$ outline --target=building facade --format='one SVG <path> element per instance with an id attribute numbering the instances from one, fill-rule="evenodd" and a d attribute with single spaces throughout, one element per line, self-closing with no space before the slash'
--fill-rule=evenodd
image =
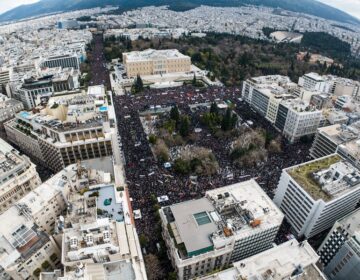
<path id="1" fill-rule="evenodd" d="M 9 140 L 20 147 L 24 152 L 50 167 L 53 171 L 58 171 L 67 165 L 75 163 L 79 160 L 84 160 L 110 156 L 112 155 L 112 146 L 113 136 L 116 130 L 115 126 L 114 117 L 109 112 L 106 99 L 95 100 L 94 97 L 80 94 L 74 97 L 68 97 L 52 102 L 39 113 L 21 112 L 16 115 L 16 117 L 5 124 L 5 129 Z"/>
<path id="2" fill-rule="evenodd" d="M 308 91 L 306 97 L 303 91 L 300 95 L 298 86 L 290 81 L 288 77 L 276 75 L 252 78 L 247 80 L 243 83 L 242 96 L 246 102 L 262 116 L 266 119 L 291 142 L 298 141 L 301 137 L 308 136 L 315 134 L 322 118 L 322 112 L 309 103 L 312 95 L 317 93 Z"/>
<path id="3" fill-rule="evenodd" d="M 4 212 L 20 199 L 41 184 L 41 180 L 36 170 L 36 167 L 26 156 L 22 155 L 11 146 L 1 139 L 0 140 L 0 210 L 0 214 Z"/>
<path id="4" fill-rule="evenodd" d="M 324 127 L 318 129 L 312 146 L 310 150 L 310 154 L 312 158 L 318 158 L 326 156 L 332 154 L 336 152 L 344 158 L 351 162 L 354 165 L 360 168 L 360 122 L 356 122 L 350 125 L 343 125 L 337 124 Z"/>
<path id="5" fill-rule="evenodd" d="M 336 220 L 343 217 L 355 209 L 360 197 L 360 171 L 348 161 L 343 159 L 339 155 L 335 154 L 329 156 L 284 169 L 281 176 L 277 189 L 275 193 L 274 202 L 283 212 L 286 218 L 291 225 L 295 234 L 299 237 L 304 237 L 309 238 L 329 228 L 334 224 Z"/>
<path id="6" fill-rule="evenodd" d="M 190 57 L 182 54 L 177 50 L 173 49 L 169 50 L 157 50 L 150 49 L 143 51 L 136 51 L 128 53 L 123 53 L 123 61 L 128 78 L 129 77 L 135 77 L 138 75 L 157 75 L 180 72 L 187 72 L 191 71 L 191 61 Z"/>

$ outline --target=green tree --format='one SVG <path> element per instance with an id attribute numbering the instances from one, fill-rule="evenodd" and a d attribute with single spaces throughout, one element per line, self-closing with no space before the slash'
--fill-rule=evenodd
<path id="1" fill-rule="evenodd" d="M 179 158 L 174 161 L 174 168 L 175 172 L 186 175 L 187 174 L 189 174 L 191 170 L 190 162 L 184 160 L 180 158 Z"/>
<path id="2" fill-rule="evenodd" d="M 179 126 L 179 132 L 182 137 L 187 137 L 190 133 L 190 120 L 188 116 L 181 116 Z"/>
<path id="3" fill-rule="evenodd" d="M 170 113 L 170 118 L 175 121 L 178 122 L 179 122 L 180 116 L 180 114 L 177 106 L 175 105 L 171 108 Z"/>
<path id="4" fill-rule="evenodd" d="M 152 134 L 150 135 L 149 136 L 149 142 L 154 145 L 155 143 L 156 145 L 157 140 L 157 136 L 153 134 Z"/>
<path id="5" fill-rule="evenodd" d="M 139 76 L 141 75 L 137 75 L 137 76 L 134 81 L 132 88 L 133 89 L 131 89 L 134 94 L 142 92 L 144 88 L 143 82 L 141 77 Z"/>
<path id="6" fill-rule="evenodd" d="M 227 131 L 231 129 L 232 115 L 231 109 L 229 108 L 227 109 L 222 121 L 221 128 L 223 131 Z"/>
<path id="7" fill-rule="evenodd" d="M 211 105 L 210 109 L 210 113 L 216 115 L 217 117 L 219 113 L 219 109 L 216 103 L 217 102 L 213 102 Z"/>
<path id="8" fill-rule="evenodd" d="M 196 86 L 197 82 L 196 76 L 195 73 L 193 77 L 192 84 L 194 86 Z"/>

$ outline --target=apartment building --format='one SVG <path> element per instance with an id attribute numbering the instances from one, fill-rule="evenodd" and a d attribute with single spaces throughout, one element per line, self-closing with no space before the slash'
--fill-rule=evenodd
<path id="1" fill-rule="evenodd" d="M 161 208 L 160 213 L 163 230 L 163 236 L 168 249 L 168 254 L 174 266 L 179 279 L 190 279 L 207 274 L 215 269 L 220 269 L 225 266 L 271 248 L 275 237 L 283 219 L 282 213 L 254 180 L 251 180 L 206 192 L 205 197 L 200 199 L 188 201 Z"/>
<path id="2" fill-rule="evenodd" d="M 290 142 L 294 142 L 298 141 L 302 137 L 307 136 L 311 136 L 315 134 L 322 118 L 322 112 L 319 110 L 300 100 L 285 100 L 281 105 L 287 109 L 286 119 L 283 130 L 283 134 Z M 280 116 L 284 118 L 284 115 Z"/>
<path id="3" fill-rule="evenodd" d="M 0 231 L 1 232 L 0 243 L 1 248 L 0 255 L 1 279 L 12 279 L 17 280 L 34 279 L 38 279 L 41 271 L 54 269 L 60 267 L 61 263 L 61 252 L 52 236 L 39 228 L 30 216 L 30 209 L 23 205 L 17 204 L 0 215 L 1 220 Z"/>
<path id="4" fill-rule="evenodd" d="M 19 112 L 16 117 L 5 124 L 5 129 L 9 140 L 18 146 L 27 154 L 45 164 L 54 171 L 58 171 L 70 164 L 76 163 L 79 160 L 84 160 L 112 156 L 112 141 L 115 141 L 113 136 L 116 135 L 115 118 L 113 110 L 110 109 L 105 96 L 94 98 L 93 96 L 82 94 L 77 95 L 65 96 L 49 100 L 48 105 L 38 113 L 28 112 Z"/>
<path id="5" fill-rule="evenodd" d="M 5 250 L 0 250 L 0 267 L 1 279 L 10 279 L 21 280 L 38 279 L 42 273 L 49 273 L 62 267 L 61 239 L 58 235 L 62 229 L 64 224 L 63 214 L 69 211 L 69 217 L 75 217 L 76 219 L 87 218 L 80 208 L 74 209 L 71 198 L 75 195 L 80 203 L 84 201 L 84 197 L 77 193 L 81 190 L 94 185 L 100 186 L 100 184 L 109 183 L 109 175 L 97 170 L 88 170 L 78 164 L 68 166 L 45 182 L 27 194 L 6 211 L 0 215 L 0 219 L 3 220 L 0 226 L 0 246 Z M 96 198 L 92 196 L 91 200 L 93 203 Z M 84 220 L 81 221 L 85 224 Z"/>
<path id="6" fill-rule="evenodd" d="M 114 183 L 107 181 L 98 179 L 98 172 L 95 172 L 97 182 L 88 181 L 95 184 L 77 189 L 80 191 L 88 190 L 84 192 L 71 192 L 68 196 L 68 205 L 65 218 L 60 217 L 57 222 L 56 229 L 62 237 L 62 251 L 61 260 L 64 267 L 64 271 L 43 272 L 40 279 L 67 280 L 86 280 L 96 276 L 100 279 L 113 279 L 146 280 L 147 278 L 143 259 L 139 241 L 133 220 L 130 216 L 130 205 L 126 202 L 129 198 L 127 192 L 122 192 L 121 196 L 116 189 Z M 92 190 L 92 186 L 96 186 L 96 188 Z M 103 179 L 108 177 L 104 174 Z"/>
<path id="7" fill-rule="evenodd" d="M 310 154 L 312 158 L 318 158 L 326 156 L 332 154 L 336 152 L 349 161 L 354 165 L 360 168 L 360 122 L 356 122 L 348 126 L 344 125 L 337 124 L 320 128 L 318 128 L 313 144 L 310 150 Z"/>
<path id="8" fill-rule="evenodd" d="M 2 222 L 0 226 L 1 239 L 0 239 L 1 247 L 5 249 L 0 254 L 0 265 L 3 270 L 4 275 L 16 280 L 37 279 L 42 271 L 51 271 L 61 266 L 61 252 L 56 242 L 52 236 L 57 218 L 62 214 L 67 204 L 65 199 L 69 192 L 71 186 L 76 184 L 72 179 L 76 178 L 77 170 L 72 166 L 67 169 L 65 169 L 27 194 L 7 210 L 0 215 Z"/>
<path id="9" fill-rule="evenodd" d="M 65 55 L 50 56 L 43 59 L 40 65 L 43 68 L 57 68 L 55 67 L 69 68 L 80 69 L 80 63 L 78 55 L 74 54 L 63 54 Z"/>
<path id="10" fill-rule="evenodd" d="M 1 69 L 0 67 L 0 93 L 5 94 L 6 94 L 6 88 L 8 84 L 10 81 L 10 70 L 8 69 Z"/>
<path id="11" fill-rule="evenodd" d="M 187 72 L 191 71 L 191 61 L 190 57 L 182 54 L 176 49 L 162 50 L 157 50 L 149 49 L 144 51 L 136 51 L 127 53 L 123 53 L 123 61 L 128 78 L 129 77 L 135 77 L 138 75 L 157 75 L 180 72 Z"/>
<path id="12" fill-rule="evenodd" d="M 16 115 L 15 114 L 24 109 L 22 102 L 19 101 L 14 99 L 11 99 L 5 96 L 0 96 L 0 125 L 2 126 L 4 122 L 14 117 Z"/>
<path id="13" fill-rule="evenodd" d="M 249 79 L 243 83 L 242 96 L 247 103 L 272 124 L 277 129 L 282 132 L 287 139 L 291 142 L 298 141 L 301 137 L 315 134 L 322 118 L 322 112 L 308 102 L 299 98 L 304 98 L 310 101 L 311 95 L 318 94 L 314 92 L 307 93 L 298 91 L 298 86 L 290 81 L 288 77 L 276 75 L 271 76 L 265 76 Z"/>
<path id="14" fill-rule="evenodd" d="M 333 276 L 339 277 L 339 272 L 341 269 L 339 268 L 337 272 L 333 271 L 337 265 L 339 261 L 343 259 L 344 253 L 340 250 L 351 251 L 349 243 L 353 241 L 359 243 L 358 236 L 360 232 L 360 211 L 357 210 L 336 221 L 332 228 L 318 249 L 318 253 L 320 256 L 320 261 L 324 268 L 325 273 L 328 275 L 329 279 L 340 279 Z M 354 251 L 351 259 L 353 259 L 360 260 L 356 253 Z M 360 276 L 360 270 L 354 275 Z M 346 277 L 342 279 L 353 279 L 349 276 L 349 278 Z M 346 263 L 350 260 L 345 258 Z M 343 247 L 347 247 L 344 250 Z"/>
<path id="15" fill-rule="evenodd" d="M 319 257 L 307 241 L 304 241 L 300 243 L 295 239 L 293 239 L 275 247 L 233 264 L 233 267 L 211 275 L 198 278 L 201 280 L 214 280 L 237 279 L 286 279 L 309 280 L 327 280 L 325 276 L 316 265 Z"/>
<path id="16" fill-rule="evenodd" d="M 40 104 L 43 99 L 47 100 L 53 94 L 54 90 L 51 76 L 45 76 L 38 78 L 33 78 L 25 79 L 21 86 L 17 91 L 15 95 L 17 99 L 21 101 L 26 109 L 29 110 L 36 106 Z"/>
<path id="17" fill-rule="evenodd" d="M 299 237 L 304 237 L 309 238 L 329 228 L 339 219 L 343 217 L 355 209 L 360 197 L 360 170 L 354 166 L 348 161 L 342 158 L 337 154 L 328 156 L 287 168 L 283 170 L 277 189 L 275 193 L 274 202 L 283 212 L 286 218 L 291 225 L 294 233 Z"/>
<path id="18" fill-rule="evenodd" d="M 29 110 L 41 104 L 46 103 L 51 96 L 61 93 L 63 94 L 70 91 L 75 90 L 79 88 L 79 83 L 78 78 L 80 74 L 79 70 L 74 70 L 74 68 L 64 68 L 58 67 L 44 70 L 37 74 L 37 78 L 33 77 L 24 80 L 21 84 L 15 91 L 15 97 L 23 103 L 25 108 Z"/>
<path id="19" fill-rule="evenodd" d="M 340 280 L 344 279 L 351 280 L 355 280 L 359 279 L 360 275 L 360 271 L 359 267 L 360 261 L 360 239 L 358 234 L 350 239 L 345 242 L 345 243 L 327 266 L 324 271 L 327 276 L 329 280 Z"/>
<path id="20" fill-rule="evenodd" d="M 328 92 L 330 91 L 330 87 L 329 83 L 327 83 L 325 78 L 317 73 L 312 72 L 306 74 L 299 78 L 298 84 L 302 87 L 306 89 L 311 91 Z"/>
<path id="21" fill-rule="evenodd" d="M 331 75 L 326 75 L 322 76 L 316 73 L 308 73 L 299 78 L 298 82 L 299 86 L 305 89 L 312 91 L 317 91 L 328 94 L 336 96 L 351 96 L 355 98 L 358 98 L 360 94 L 360 83 L 357 81 Z"/>
<path id="22" fill-rule="evenodd" d="M 11 146 L 1 139 L 0 140 L 0 210 L 0 214 L 4 212 L 20 199 L 41 184 L 41 180 L 36 170 L 36 166 L 25 156 L 21 154 Z"/>

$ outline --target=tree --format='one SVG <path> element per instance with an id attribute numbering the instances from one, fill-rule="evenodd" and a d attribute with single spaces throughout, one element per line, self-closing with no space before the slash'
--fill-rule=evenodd
<path id="1" fill-rule="evenodd" d="M 193 77 L 192 84 L 194 86 L 196 86 L 197 82 L 196 76 L 195 73 Z"/>
<path id="2" fill-rule="evenodd" d="M 147 239 L 146 235 L 142 234 L 139 236 L 139 240 L 141 247 L 146 247 L 148 244 L 148 237 Z"/>
<path id="3" fill-rule="evenodd" d="M 180 114 L 177 106 L 175 105 L 171 108 L 170 113 L 170 118 L 175 121 L 178 122 L 179 122 L 180 116 Z"/>
<path id="4" fill-rule="evenodd" d="M 144 257 L 147 274 L 149 280 L 163 279 L 164 277 L 164 271 L 157 256 L 153 254 L 149 254 Z"/>
<path id="5" fill-rule="evenodd" d="M 230 108 L 227 108 L 225 115 L 223 118 L 221 126 L 221 128 L 223 131 L 227 131 L 231 129 L 231 125 L 232 113 Z"/>
<path id="6" fill-rule="evenodd" d="M 168 278 L 166 279 L 171 280 L 177 280 L 177 276 L 176 272 L 171 272 L 168 274 Z"/>
<path id="7" fill-rule="evenodd" d="M 132 90 L 132 92 L 136 94 L 137 93 L 139 93 L 143 91 L 144 87 L 143 82 L 140 76 L 141 75 L 137 75 L 136 80 L 135 78 L 134 83 L 131 90 Z"/>
<path id="8" fill-rule="evenodd" d="M 181 116 L 179 126 L 179 132 L 182 137 L 187 137 L 190 133 L 190 120 L 188 116 Z"/>
<path id="9" fill-rule="evenodd" d="M 213 102 L 211 105 L 210 109 L 210 113 L 216 115 L 217 117 L 219 113 L 219 109 L 216 103 L 217 102 Z"/>
<path id="10" fill-rule="evenodd" d="M 157 136 L 153 134 L 152 134 L 150 135 L 149 136 L 149 142 L 154 145 L 155 143 L 156 145 L 157 140 Z"/>
<path id="11" fill-rule="evenodd" d="M 185 175 L 190 173 L 191 171 L 190 161 L 186 161 L 180 158 L 179 158 L 174 161 L 174 170 L 178 173 L 183 174 Z"/>

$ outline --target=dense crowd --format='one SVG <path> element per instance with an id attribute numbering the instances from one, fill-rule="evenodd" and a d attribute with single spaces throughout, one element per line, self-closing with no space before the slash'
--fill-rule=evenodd
<path id="1" fill-rule="evenodd" d="M 106 67 L 106 62 L 104 54 L 103 39 L 103 35 L 101 34 L 94 34 L 93 39 L 91 55 L 91 57 L 89 57 L 90 65 L 90 74 L 91 78 L 89 82 L 90 87 L 91 86 L 96 85 L 105 85 L 109 90 L 111 87 L 110 82 L 110 78 L 109 73 Z"/>
<path id="2" fill-rule="evenodd" d="M 254 112 L 240 99 L 240 90 L 236 88 L 229 88 L 211 87 L 201 90 L 189 86 L 172 89 L 148 90 L 138 95 L 129 94 L 115 97 L 114 101 L 125 164 L 125 171 L 130 193 L 133 200 L 133 209 L 141 209 L 142 219 L 136 221 L 137 230 L 150 238 L 150 244 L 156 244 L 154 209 L 154 202 L 149 198 L 165 195 L 169 196 L 169 201 L 162 202 L 161 206 L 202 197 L 207 190 L 254 178 L 269 196 L 273 197 L 282 169 L 308 160 L 308 154 L 309 146 L 301 143 L 290 144 L 282 137 L 282 153 L 269 154 L 267 161 L 256 167 L 243 168 L 235 167 L 230 160 L 228 146 L 216 139 L 203 127 L 196 141 L 196 145 L 211 149 L 220 165 L 220 172 L 213 176 L 199 176 L 195 181 L 188 176 L 176 174 L 156 161 L 153 155 L 139 117 L 139 112 L 153 108 L 160 110 L 160 106 L 165 107 L 177 104 L 181 113 L 190 115 L 195 113 L 190 110 L 189 105 L 223 100 L 235 104 L 235 110 L 241 119 L 254 122 L 253 126 L 262 128 L 276 136 L 278 132 L 265 120 Z M 289 227 L 282 228 L 278 241 L 281 242 L 289 232 Z M 194 116 L 192 128 L 200 126 Z"/>

